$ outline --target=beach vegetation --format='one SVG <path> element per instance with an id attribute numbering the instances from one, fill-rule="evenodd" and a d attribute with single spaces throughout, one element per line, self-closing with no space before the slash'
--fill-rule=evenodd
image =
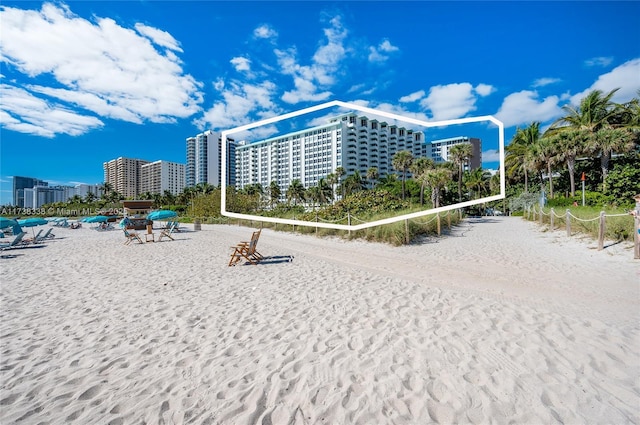
<path id="1" fill-rule="evenodd" d="M 640 110 L 640 99 L 636 97 L 628 102 L 620 104 L 611 101 L 618 89 L 605 93 L 597 89 L 588 93 L 577 106 L 567 105 L 563 107 L 564 114 L 542 133 L 538 121 L 523 128 L 519 128 L 505 149 L 505 164 L 508 197 L 515 198 L 531 190 L 540 197 L 540 191 L 544 191 L 548 206 L 562 206 L 576 202 L 582 205 L 582 186 L 584 186 L 586 205 L 615 206 L 629 206 L 633 204 L 632 196 L 640 192 Z M 512 205 L 519 208 L 524 205 L 516 200 Z M 509 191 L 509 186 L 518 187 L 518 191 Z"/>

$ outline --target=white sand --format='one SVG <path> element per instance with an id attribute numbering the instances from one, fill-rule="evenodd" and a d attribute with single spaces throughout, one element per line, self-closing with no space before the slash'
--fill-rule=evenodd
<path id="1" fill-rule="evenodd" d="M 55 229 L 57 237 L 43 248 L 3 251 L 14 258 L 1 258 L 0 325 L 0 424 L 426 424 L 430 423 L 603 424 L 640 423 L 640 260 L 634 260 L 629 244 L 618 244 L 597 252 L 596 243 L 566 236 L 560 231 L 546 233 L 518 218 L 487 218 L 467 221 L 450 236 L 402 247 L 327 239 L 263 230 L 257 249 L 269 259 L 258 266 L 227 267 L 231 244 L 250 238 L 251 228 L 203 225 L 203 231 L 179 233 L 174 241 L 125 246 L 122 231 Z"/>

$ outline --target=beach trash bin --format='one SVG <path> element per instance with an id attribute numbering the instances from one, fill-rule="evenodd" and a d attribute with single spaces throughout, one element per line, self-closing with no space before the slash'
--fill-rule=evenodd
<path id="1" fill-rule="evenodd" d="M 201 221 L 198 219 L 194 219 L 194 231 L 200 231 L 201 229 Z"/>

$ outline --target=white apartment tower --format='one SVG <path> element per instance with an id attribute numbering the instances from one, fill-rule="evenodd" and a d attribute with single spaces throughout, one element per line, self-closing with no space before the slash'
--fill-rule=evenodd
<path id="1" fill-rule="evenodd" d="M 173 162 L 159 160 L 141 166 L 141 186 L 140 193 L 157 193 L 164 194 L 165 190 L 175 195 L 181 194 L 185 186 L 185 165 Z"/>
<path id="2" fill-rule="evenodd" d="M 221 133 L 208 130 L 195 136 L 186 139 L 186 153 L 185 186 L 192 187 L 200 183 L 208 183 L 214 186 L 220 186 L 222 179 L 221 171 L 222 167 L 222 142 Z M 235 185 L 235 169 L 236 165 L 235 154 L 236 143 L 233 139 L 227 138 L 227 158 L 225 159 L 227 171 L 227 185 Z"/>
<path id="3" fill-rule="evenodd" d="M 349 113 L 332 118 L 326 124 L 253 143 L 239 144 L 236 149 L 236 187 L 241 189 L 248 185 L 259 183 L 266 188 L 271 182 L 276 180 L 283 194 L 294 179 L 299 179 L 305 188 L 316 185 L 318 180 L 335 171 L 337 167 L 343 167 L 348 175 L 358 172 L 364 177 L 370 167 L 377 167 L 380 177 L 395 171 L 391 163 L 393 155 L 398 151 L 407 150 L 417 157 L 426 155 L 426 147 L 423 133 L 383 122 L 353 113 Z"/>
<path id="4" fill-rule="evenodd" d="M 456 137 L 432 141 L 428 146 L 428 155 L 437 163 L 448 161 L 450 161 L 448 153 L 451 147 L 458 144 L 469 143 L 471 144 L 473 149 L 472 156 L 468 162 L 464 167 L 466 171 L 480 167 L 482 163 L 482 145 L 481 140 L 482 139 L 464 136 Z"/>
<path id="5" fill-rule="evenodd" d="M 125 197 L 125 198 L 134 199 L 141 193 L 141 167 L 150 161 L 120 157 L 119 158 L 103 163 L 104 177 L 104 182 L 108 183 L 113 187 L 111 188 Z"/>

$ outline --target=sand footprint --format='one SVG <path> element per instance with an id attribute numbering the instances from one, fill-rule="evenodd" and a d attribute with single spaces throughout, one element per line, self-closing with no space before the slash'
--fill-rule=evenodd
<path id="1" fill-rule="evenodd" d="M 100 389 L 101 389 L 100 385 L 94 385 L 88 389 L 83 392 L 78 398 L 78 400 L 89 400 L 93 398 L 100 393 Z"/>

